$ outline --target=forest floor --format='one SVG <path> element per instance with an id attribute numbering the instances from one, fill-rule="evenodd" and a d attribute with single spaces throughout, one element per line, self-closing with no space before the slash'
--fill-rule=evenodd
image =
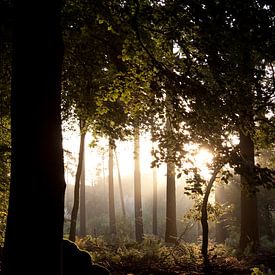
<path id="1" fill-rule="evenodd" d="M 237 257 L 234 249 L 221 245 L 211 244 L 209 248 L 209 266 L 205 268 L 200 252 L 200 248 L 199 244 L 182 243 L 175 245 L 169 245 L 161 243 L 160 241 L 149 238 L 145 239 L 141 244 L 134 242 L 122 242 L 111 245 L 106 242 L 101 238 L 86 237 L 77 241 L 79 248 L 85 250 L 90 253 L 94 263 L 102 265 L 109 269 L 112 275 L 192 275 L 275 275 L 275 249 L 263 249 L 257 254 L 249 254 Z M 0 264 L 1 262 L 1 253 L 0 254 Z"/>
<path id="2" fill-rule="evenodd" d="M 110 246 L 101 239 L 96 238 L 86 238 L 78 241 L 79 247 L 90 252 L 94 262 L 101 264 L 108 268 L 113 275 L 164 275 L 188 274 L 193 275 L 197 274 L 230 275 L 245 275 L 252 274 L 256 275 L 275 274 L 275 250 L 267 249 L 261 251 L 257 254 L 248 254 L 237 257 L 234 249 L 221 245 L 211 244 L 209 248 L 209 267 L 205 268 L 200 252 L 200 246 L 197 244 L 183 243 L 169 246 L 151 238 L 145 239 L 140 245 L 135 242 L 124 242 Z"/>
<path id="3" fill-rule="evenodd" d="M 275 257 L 273 254 L 273 259 L 269 258 L 266 258 L 261 261 L 258 260 L 253 257 L 246 257 L 245 259 L 239 260 L 233 257 L 229 257 L 212 259 L 210 260 L 210 264 L 207 269 L 201 262 L 191 264 L 189 263 L 174 264 L 169 267 L 169 269 L 164 269 L 161 263 L 156 262 L 145 265 L 143 264 L 137 265 L 130 262 L 129 261 L 126 267 L 125 264 L 120 265 L 116 265 L 108 266 L 113 275 L 129 275 L 127 274 L 136 275 L 173 275 L 180 274 L 201 275 L 205 274 L 222 275 L 248 275 L 252 274 L 257 275 L 274 274 L 275 268 Z"/>

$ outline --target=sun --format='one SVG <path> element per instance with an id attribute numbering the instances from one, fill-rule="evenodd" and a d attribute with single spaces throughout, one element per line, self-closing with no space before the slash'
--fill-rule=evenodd
<path id="1" fill-rule="evenodd" d="M 208 149 L 204 148 L 200 148 L 198 152 L 195 156 L 195 162 L 198 167 L 204 167 L 212 163 L 213 159 L 213 155 L 212 154 Z"/>
<path id="2" fill-rule="evenodd" d="M 194 166 L 198 168 L 200 171 L 200 173 L 203 177 L 204 178 L 208 180 L 211 176 L 211 172 L 209 168 L 209 166 L 213 161 L 213 155 L 208 149 L 201 147 L 203 148 L 198 149 L 198 152 L 195 154 L 194 159 Z"/>

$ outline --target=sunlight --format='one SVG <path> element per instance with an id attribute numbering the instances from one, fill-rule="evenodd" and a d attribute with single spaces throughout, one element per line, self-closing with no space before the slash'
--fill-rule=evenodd
<path id="1" fill-rule="evenodd" d="M 100 177 L 107 179 L 108 175 L 108 140 L 105 138 L 101 138 L 98 142 L 96 147 L 91 147 L 90 145 L 93 140 L 91 133 L 87 133 L 85 141 L 85 167 L 86 185 L 94 185 L 98 182 Z M 76 171 L 77 167 L 79 146 L 80 139 L 78 131 L 63 131 L 63 147 L 66 151 L 64 154 L 65 174 L 66 182 L 69 184 L 74 184 Z M 191 155 L 189 156 L 193 163 L 193 165 L 187 163 L 183 164 L 185 168 L 194 166 L 198 168 L 202 177 L 209 181 L 212 172 L 208 169 L 213 159 L 213 156 L 209 150 L 203 147 L 199 148 L 196 144 L 189 144 L 185 146 Z M 122 178 L 131 177 L 134 173 L 134 143 L 132 139 L 127 141 L 117 141 L 116 153 Z M 150 177 L 152 174 L 151 164 L 152 160 L 151 151 L 152 147 L 152 143 L 148 135 L 144 135 L 140 137 L 140 166 L 142 177 Z M 161 165 L 157 171 L 162 183 L 165 183 L 166 165 Z M 117 167 L 116 158 L 114 154 L 114 177 L 117 178 Z M 179 183 L 183 181 L 180 179 Z"/>
<path id="2" fill-rule="evenodd" d="M 205 168 L 209 163 L 210 165 L 213 159 L 213 156 L 211 152 L 207 149 L 205 148 L 200 148 L 198 152 L 195 157 L 195 163 L 196 163 L 198 167 Z"/>
<path id="3" fill-rule="evenodd" d="M 97 178 L 102 176 L 108 178 L 108 140 L 105 138 L 101 138 L 98 142 L 96 147 L 91 147 L 90 145 L 93 139 L 90 133 L 87 133 L 85 140 L 85 153 L 86 185 L 92 185 L 96 184 Z M 73 185 L 78 161 L 78 156 L 80 139 L 78 131 L 63 131 L 63 147 L 66 152 L 64 154 L 65 174 L 66 182 Z M 119 165 L 120 171 L 122 177 L 128 177 L 134 175 L 134 143 L 132 139 L 128 141 L 116 141 L 116 153 Z M 140 164 L 141 174 L 144 176 L 152 174 L 151 163 L 152 159 L 151 152 L 152 143 L 149 137 L 145 135 L 140 137 Z M 117 164 L 115 154 L 114 157 L 114 177 L 117 178 Z"/>
<path id="4" fill-rule="evenodd" d="M 183 162 L 182 167 L 184 169 L 188 169 L 197 168 L 199 173 L 204 179 L 209 180 L 211 177 L 211 171 L 209 168 L 213 160 L 213 156 L 210 150 L 204 147 L 199 147 L 199 144 L 190 143 L 189 144 L 185 144 L 184 149 L 187 153 L 186 160 Z"/>
<path id="5" fill-rule="evenodd" d="M 204 179 L 209 180 L 211 177 L 211 172 L 209 169 L 209 165 L 211 164 L 213 160 L 213 156 L 211 152 L 207 149 L 205 148 L 201 148 L 197 151 L 199 152 L 194 156 L 194 162 L 196 167 L 199 168 L 201 174 Z"/>

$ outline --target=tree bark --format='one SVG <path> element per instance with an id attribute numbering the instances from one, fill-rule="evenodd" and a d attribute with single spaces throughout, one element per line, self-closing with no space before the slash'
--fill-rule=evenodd
<path id="1" fill-rule="evenodd" d="M 141 242 L 143 238 L 143 224 L 142 209 L 141 188 L 140 164 L 140 148 L 139 133 L 139 129 L 135 127 L 134 140 L 134 189 L 135 209 L 135 230 L 136 240 L 137 242 Z"/>
<path id="2" fill-rule="evenodd" d="M 158 197 L 157 190 L 157 168 L 155 167 L 153 167 L 153 234 L 156 235 L 158 234 L 158 230 L 157 226 L 158 222 L 157 217 Z"/>
<path id="3" fill-rule="evenodd" d="M 114 191 L 113 170 L 113 145 L 111 139 L 109 141 L 109 184 L 109 221 L 110 233 L 113 238 L 116 234 L 116 221 L 115 210 Z"/>
<path id="4" fill-rule="evenodd" d="M 241 232 L 239 246 L 242 252 L 251 244 L 251 249 L 254 253 L 256 251 L 259 245 L 259 236 L 258 219 L 258 215 L 257 196 L 254 189 L 255 185 L 254 178 L 254 162 L 255 164 L 254 155 L 254 143 L 250 135 L 251 134 L 245 134 L 240 130 L 240 149 L 241 155 L 243 159 L 242 170 L 244 173 L 240 175 L 241 179 Z"/>
<path id="5" fill-rule="evenodd" d="M 10 198 L 2 270 L 2 274 L 8 275 L 19 274 L 37 274 L 43 270 L 43 274 L 61 275 L 62 270 L 61 259 L 64 213 L 64 196 L 65 188 L 62 139 L 60 109 L 61 100 L 60 93 L 60 84 L 63 55 L 63 45 L 60 24 L 60 1 L 20 1 L 15 1 L 14 47 L 12 75 L 11 122 L 12 149 Z M 37 245 L 43 247 L 37 252 Z"/>
<path id="6" fill-rule="evenodd" d="M 74 194 L 74 201 L 72 210 L 71 215 L 71 220 L 69 236 L 69 240 L 73 241 L 74 242 L 76 238 L 76 230 L 77 220 L 79 205 L 80 182 L 80 181 L 83 164 L 83 160 L 85 143 L 85 137 L 86 133 L 83 129 L 84 127 L 84 123 L 81 119 L 80 121 L 80 140 L 79 157 L 76 175 L 75 179 Z"/>
<path id="7" fill-rule="evenodd" d="M 204 264 L 207 265 L 208 265 L 208 237 L 209 233 L 208 220 L 208 213 L 207 209 L 209 197 L 210 193 L 218 173 L 221 168 L 222 167 L 219 167 L 215 169 L 212 176 L 207 185 L 205 193 L 203 199 L 202 207 L 201 211 L 201 215 L 202 235 L 202 250 L 201 248 L 203 259 L 204 257 Z"/>
<path id="8" fill-rule="evenodd" d="M 176 210 L 176 194 L 175 171 L 175 164 L 168 159 L 171 159 L 173 155 L 171 148 L 167 148 L 167 154 L 168 158 L 167 167 L 167 173 L 166 206 L 166 225 L 165 238 L 165 242 L 172 243 L 176 243 L 177 233 Z M 170 121 L 169 122 L 169 117 L 167 117 L 166 128 L 168 133 L 171 133 L 172 129 Z M 168 104 L 168 111 L 172 111 L 172 105 L 169 101 L 169 97 L 167 100 Z"/>
<path id="9" fill-rule="evenodd" d="M 85 183 L 86 185 L 85 178 L 85 139 L 84 139 L 83 158 L 82 170 L 81 174 L 80 183 L 81 181 L 80 188 L 80 226 L 79 233 L 80 237 L 85 237 L 86 235 L 86 198 L 85 194 L 86 192 Z"/>
<path id="10" fill-rule="evenodd" d="M 167 166 L 167 192 L 166 197 L 167 195 L 166 204 L 166 225 L 165 238 L 165 242 L 171 243 L 175 243 L 176 242 L 177 234 L 176 213 L 176 195 L 175 174 L 175 164 L 168 161 Z"/>

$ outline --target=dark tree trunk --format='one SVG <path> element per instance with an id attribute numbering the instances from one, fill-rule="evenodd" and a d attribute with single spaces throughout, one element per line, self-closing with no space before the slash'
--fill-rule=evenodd
<path id="1" fill-rule="evenodd" d="M 114 190 L 113 170 L 113 147 L 114 147 L 112 142 L 110 138 L 109 145 L 109 188 L 109 221 L 110 233 L 113 238 L 116 234 L 116 222 L 115 209 Z"/>
<path id="2" fill-rule="evenodd" d="M 176 213 L 176 195 L 175 174 L 175 164 L 168 161 L 167 166 L 167 189 L 166 198 L 167 196 L 166 203 L 166 225 L 165 238 L 165 242 L 172 243 L 176 243 L 177 239 L 177 234 Z"/>
<path id="3" fill-rule="evenodd" d="M 60 106 L 61 101 L 60 94 L 60 82 L 63 54 L 63 46 L 60 25 L 60 1 L 32 1 L 15 1 L 15 28 L 12 85 L 11 113 L 12 141 L 11 180 L 9 208 L 2 271 L 4 275 L 25 274 L 33 275 L 41 273 L 55 275 L 61 275 L 61 259 L 64 213 L 64 197 L 65 187 L 63 157 Z M 38 252 L 38 246 L 42 248 Z"/>
<path id="4" fill-rule="evenodd" d="M 177 239 L 177 231 L 176 208 L 176 197 L 175 164 L 170 160 L 173 159 L 173 151 L 169 146 L 167 149 L 167 155 L 168 159 L 167 166 L 167 175 L 166 198 L 166 225 L 165 238 L 165 242 L 172 243 L 176 243 Z M 168 93 L 166 100 L 167 104 L 166 126 L 166 130 L 168 134 L 172 134 L 172 127 L 169 115 L 173 112 L 173 105 L 170 97 Z"/>
<path id="5" fill-rule="evenodd" d="M 72 210 L 71 215 L 71 219 L 69 236 L 69 240 L 74 241 L 75 241 L 76 237 L 76 230 L 77 220 L 79 205 L 80 184 L 80 180 L 83 166 L 83 161 L 85 142 L 85 138 L 86 132 L 82 129 L 84 129 L 84 123 L 81 119 L 80 122 L 80 140 L 79 157 L 76 175 L 75 179 L 74 194 L 74 201 Z"/>
<path id="6" fill-rule="evenodd" d="M 157 188 L 157 169 L 155 166 L 153 169 L 153 234 L 156 235 L 158 234 L 157 223 L 158 225 L 157 216 L 158 199 Z"/>
<path id="7" fill-rule="evenodd" d="M 140 154 L 139 129 L 137 128 L 135 129 L 134 138 L 134 189 L 135 209 L 135 230 L 136 240 L 137 242 L 141 242 L 143 238 L 143 224 L 142 209 L 141 188 L 140 164 Z"/>
<path id="8" fill-rule="evenodd" d="M 117 167 L 118 178 L 119 186 L 120 195 L 121 203 L 123 217 L 126 218 L 126 214 L 124 200 L 123 190 L 121 176 L 119 165 L 118 157 L 117 156 L 116 150 L 114 150 L 115 154 L 116 161 Z"/>
<path id="9" fill-rule="evenodd" d="M 208 213 L 207 208 L 208 204 L 209 196 L 215 180 L 220 169 L 221 168 L 216 168 L 214 171 L 212 176 L 210 180 L 207 185 L 205 193 L 203 199 L 202 207 L 201 211 L 201 215 L 202 235 L 202 250 L 201 248 L 203 259 L 204 257 L 204 263 L 207 267 L 208 263 L 208 237 L 209 233 L 208 218 Z"/>
<path id="10" fill-rule="evenodd" d="M 79 215 L 80 221 L 80 226 L 79 233 L 81 237 L 85 237 L 86 235 L 86 199 L 85 192 L 86 194 L 85 177 L 85 141 L 84 139 L 83 157 L 82 170 L 81 174 L 80 195 L 80 217 Z"/>
<path id="11" fill-rule="evenodd" d="M 251 249 L 254 253 L 256 251 L 259 245 L 259 237 L 258 218 L 258 214 L 257 197 L 254 188 L 255 184 L 254 179 L 254 143 L 250 135 L 249 134 L 245 134 L 240 130 L 240 149 L 241 155 L 243 159 L 242 169 L 243 173 L 240 175 L 241 179 L 241 232 L 239 246 L 242 252 L 251 244 Z"/>

